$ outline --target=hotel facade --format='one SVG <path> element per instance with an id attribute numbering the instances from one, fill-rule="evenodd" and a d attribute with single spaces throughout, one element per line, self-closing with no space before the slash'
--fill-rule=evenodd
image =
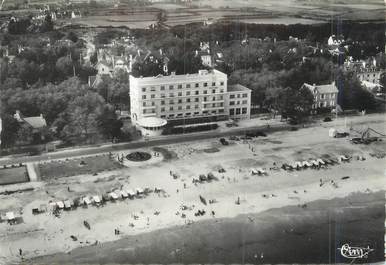
<path id="1" fill-rule="evenodd" d="M 199 70 L 197 74 L 176 75 L 173 73 L 167 76 L 160 75 L 155 77 L 138 77 L 130 76 L 130 91 L 131 119 L 135 123 L 145 118 L 152 117 L 160 118 L 169 121 L 208 117 L 217 118 L 250 119 L 251 90 L 243 86 L 239 85 L 228 86 L 227 79 L 227 75 L 217 70 Z"/>

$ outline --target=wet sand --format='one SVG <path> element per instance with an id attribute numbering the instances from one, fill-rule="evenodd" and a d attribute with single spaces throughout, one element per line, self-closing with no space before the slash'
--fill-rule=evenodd
<path id="1" fill-rule="evenodd" d="M 319 200 L 308 203 L 306 207 L 290 206 L 269 210 L 256 214 L 240 215 L 234 218 L 213 219 L 194 223 L 190 225 L 178 226 L 127 237 L 116 241 L 76 249 L 67 254 L 63 253 L 37 258 L 28 262 L 35 264 L 68 264 L 147 263 L 250 263 L 258 264 L 269 263 L 300 263 L 304 264 L 317 263 L 349 263 L 353 260 L 344 259 L 337 248 L 348 242 L 352 246 L 369 247 L 375 250 L 369 254 L 367 259 L 356 260 L 355 263 L 371 263 L 384 261 L 385 192 L 381 191 L 374 193 L 354 193 L 346 197 L 329 200 Z"/>

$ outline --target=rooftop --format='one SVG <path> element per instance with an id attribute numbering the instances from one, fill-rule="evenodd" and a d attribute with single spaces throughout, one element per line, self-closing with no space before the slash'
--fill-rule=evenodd
<path id="1" fill-rule="evenodd" d="M 180 79 L 193 78 L 207 76 L 212 76 L 221 75 L 225 77 L 226 79 L 226 74 L 223 73 L 217 70 L 199 70 L 198 73 L 191 74 L 177 75 L 173 73 L 170 75 L 161 75 L 149 77 L 135 77 L 131 75 L 130 78 L 133 78 L 134 80 L 147 81 L 152 81 L 156 79 L 165 80 L 165 81 L 176 80 Z"/>
<path id="2" fill-rule="evenodd" d="M 328 93 L 338 93 L 338 90 L 334 82 L 333 83 L 324 85 L 312 85 L 305 83 L 304 82 L 304 86 L 305 86 L 311 90 L 313 93 L 316 89 L 319 93 L 323 94 Z"/>
<path id="3" fill-rule="evenodd" d="M 35 117 L 27 117 L 22 119 L 33 128 L 35 129 L 42 128 L 46 126 L 47 126 L 46 121 L 42 116 L 39 116 Z"/>
<path id="4" fill-rule="evenodd" d="M 164 119 L 163 119 L 156 117 L 144 117 L 146 118 L 139 119 L 137 122 L 138 125 L 142 127 L 159 127 L 163 126 L 167 124 L 167 121 Z"/>
<path id="5" fill-rule="evenodd" d="M 239 84 L 234 84 L 236 85 L 228 85 L 228 92 L 243 91 L 248 91 L 251 90 L 246 87 Z"/>

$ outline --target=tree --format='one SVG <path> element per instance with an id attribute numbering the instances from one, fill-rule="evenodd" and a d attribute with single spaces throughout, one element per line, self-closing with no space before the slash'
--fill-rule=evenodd
<path id="1" fill-rule="evenodd" d="M 356 76 L 354 72 L 348 72 L 338 71 L 337 78 L 336 82 L 338 87 L 339 92 L 338 99 L 338 104 L 344 109 L 368 110 L 372 110 L 376 108 L 376 104 L 374 96 L 367 90 L 363 88 L 360 82 Z"/>
<path id="2" fill-rule="evenodd" d="M 66 77 L 71 76 L 72 73 L 73 75 L 73 67 L 74 65 L 70 57 L 68 56 L 63 56 L 58 59 L 56 63 L 56 67 L 57 71 L 61 74 L 62 77 Z"/>
<path id="3" fill-rule="evenodd" d="M 54 23 L 53 23 L 51 15 L 48 13 L 47 13 L 43 22 L 40 28 L 40 32 L 48 32 L 53 30 L 54 28 Z"/>
<path id="4" fill-rule="evenodd" d="M 118 120 L 113 107 L 110 105 L 105 105 L 103 108 L 102 113 L 99 115 L 98 120 L 98 127 L 99 125 L 101 131 L 104 136 L 110 139 L 119 138 L 121 137 L 121 128 L 123 124 L 122 121 Z"/>
<path id="5" fill-rule="evenodd" d="M 265 92 L 265 99 L 264 103 L 271 112 L 273 112 L 274 116 L 274 119 L 279 108 L 278 98 L 283 88 L 275 86 L 276 87 L 268 87 Z"/>
<path id="6" fill-rule="evenodd" d="M 277 101 L 279 110 L 283 118 L 288 118 L 293 119 L 297 121 L 302 121 L 309 116 L 311 111 L 314 100 L 313 96 L 310 90 L 304 87 L 297 90 L 287 87 L 279 92 Z"/>
<path id="7" fill-rule="evenodd" d="M 164 74 L 163 70 L 163 66 L 161 63 L 151 62 L 137 63 L 139 62 L 135 63 L 134 63 L 132 67 L 132 75 L 136 77 L 145 76 L 143 77 L 156 76 L 160 74 Z"/>
<path id="8" fill-rule="evenodd" d="M 380 78 L 380 85 L 382 85 L 383 89 L 386 89 L 386 73 L 383 73 Z"/>
<path id="9" fill-rule="evenodd" d="M 182 74 L 191 74 L 196 73 L 199 71 L 198 70 L 206 68 L 202 64 L 201 58 L 199 57 L 194 56 L 193 53 L 186 53 L 182 55 L 170 57 L 170 60 L 168 64 L 168 68 L 170 72 L 177 72 L 175 73 L 179 75 Z"/>
<path id="10" fill-rule="evenodd" d="M 8 148 L 13 146 L 17 138 L 17 134 L 20 128 L 20 125 L 12 115 L 4 114 L 1 116 L 2 122 L 2 129 L 0 137 L 1 137 L 1 147 L 4 148 Z"/>
<path id="11" fill-rule="evenodd" d="M 94 52 L 90 57 L 90 61 L 94 66 L 98 61 L 97 52 Z"/>
<path id="12" fill-rule="evenodd" d="M 104 101 L 101 96 L 94 92 L 87 92 L 85 95 L 79 96 L 71 103 L 69 105 L 66 111 L 68 119 L 68 124 L 64 126 L 62 133 L 63 137 L 68 140 L 74 137 L 81 137 L 87 141 L 85 142 L 91 142 L 94 140 L 92 136 L 97 136 L 99 132 L 98 129 L 98 118 L 103 112 L 104 105 Z"/>
<path id="13" fill-rule="evenodd" d="M 73 41 L 71 42 L 76 43 L 78 40 L 78 36 L 73 31 L 69 31 L 66 36 L 67 39 Z"/>
<path id="14" fill-rule="evenodd" d="M 162 25 L 167 19 L 166 13 L 164 11 L 160 11 L 157 15 L 157 22 L 158 26 Z"/>

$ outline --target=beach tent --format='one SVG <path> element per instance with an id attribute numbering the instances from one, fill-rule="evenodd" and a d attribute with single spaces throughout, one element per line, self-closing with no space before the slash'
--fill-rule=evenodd
<path id="1" fill-rule="evenodd" d="M 325 165 L 326 164 L 323 160 L 319 158 L 318 160 L 317 158 L 317 162 L 322 165 Z"/>
<path id="2" fill-rule="evenodd" d="M 101 200 L 99 196 L 97 195 L 96 195 L 92 196 L 92 198 L 93 202 L 97 204 L 101 203 Z"/>
<path id="3" fill-rule="evenodd" d="M 267 172 L 262 168 L 257 168 L 258 173 L 261 174 L 267 174 Z"/>
<path id="4" fill-rule="evenodd" d="M 89 197 L 85 196 L 87 197 L 83 197 L 82 200 L 85 205 L 87 205 L 91 204 L 91 199 L 90 201 Z"/>
<path id="5" fill-rule="evenodd" d="M 64 207 L 64 203 L 62 201 L 58 201 L 56 204 L 59 209 L 63 209 Z"/>
<path id="6" fill-rule="evenodd" d="M 5 220 L 12 221 L 16 219 L 14 212 L 10 212 L 12 211 L 8 212 L 5 214 Z"/>
<path id="7" fill-rule="evenodd" d="M 57 204 L 54 202 L 50 202 L 49 205 L 50 210 L 52 211 L 56 209 L 57 208 Z"/>
<path id="8" fill-rule="evenodd" d="M 67 209 L 71 209 L 73 205 L 73 204 L 74 203 L 69 200 L 65 200 L 64 203 L 64 208 Z"/>
<path id="9" fill-rule="evenodd" d="M 254 175 L 255 175 L 259 174 L 257 169 L 252 168 L 251 170 L 251 174 Z"/>
<path id="10" fill-rule="evenodd" d="M 129 190 L 127 190 L 127 194 L 128 194 L 130 198 L 132 198 L 136 196 L 136 193 L 131 189 Z"/>
<path id="11" fill-rule="evenodd" d="M 350 158 L 343 155 L 342 154 L 339 158 L 339 161 L 348 161 L 349 159 Z"/>
<path id="12" fill-rule="evenodd" d="M 121 190 L 120 193 L 120 194 L 122 197 L 123 198 L 128 198 L 128 195 L 126 191 L 125 190 Z"/>
<path id="13" fill-rule="evenodd" d="M 110 198 L 114 199 L 115 200 L 119 199 L 118 198 L 118 195 L 114 192 L 110 192 L 109 194 Z"/>
<path id="14" fill-rule="evenodd" d="M 145 191 L 141 188 L 136 188 L 137 195 L 138 194 L 143 194 L 144 192 Z"/>
<path id="15" fill-rule="evenodd" d="M 336 137 L 337 133 L 337 130 L 333 128 L 330 128 L 329 131 L 329 137 L 333 138 Z"/>

